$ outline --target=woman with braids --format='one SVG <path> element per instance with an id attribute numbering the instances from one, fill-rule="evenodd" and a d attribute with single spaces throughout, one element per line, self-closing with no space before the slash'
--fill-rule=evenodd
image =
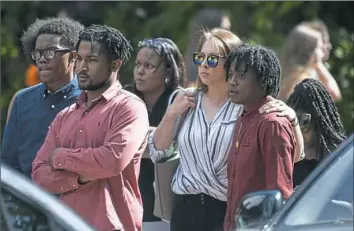
<path id="1" fill-rule="evenodd" d="M 229 84 L 229 88 L 228 95 L 233 103 L 243 105 L 243 111 L 241 117 L 237 121 L 230 153 L 228 157 L 227 171 L 228 181 L 227 213 L 225 217 L 224 227 L 225 231 L 235 230 L 235 218 L 237 205 L 242 197 L 251 192 L 261 190 L 277 189 L 281 191 L 284 198 L 288 199 L 293 191 L 293 166 L 296 159 L 295 153 L 296 145 L 296 139 L 293 128 L 297 126 L 297 121 L 296 116 L 291 121 L 281 116 L 276 112 L 272 112 L 265 114 L 260 114 L 259 111 L 262 106 L 266 104 L 268 100 L 265 96 L 278 97 L 281 71 L 279 60 L 273 51 L 261 46 L 250 46 L 245 44 L 240 47 L 233 50 L 226 61 L 225 67 Z"/>
<path id="2" fill-rule="evenodd" d="M 325 86 L 320 81 L 312 79 L 305 79 L 295 87 L 295 89 L 288 99 L 287 104 L 295 110 L 299 120 L 299 122 L 304 139 L 304 146 L 306 155 L 305 159 L 295 164 L 294 171 L 294 187 L 302 183 L 302 182 L 318 164 L 321 161 L 332 151 L 346 139 L 345 131 L 341 122 L 340 116 L 333 100 Z"/>
<path id="3" fill-rule="evenodd" d="M 136 58 L 134 72 L 134 80 L 132 85 L 127 87 L 144 101 L 148 110 L 150 126 L 152 129 L 157 127 L 165 113 L 166 109 L 168 105 L 168 101 L 172 93 L 183 85 L 185 81 L 185 72 L 184 61 L 178 48 L 174 42 L 166 38 L 153 38 L 141 41 L 138 45 L 138 52 Z M 162 231 L 169 230 L 168 223 L 163 222 L 157 217 L 153 216 L 155 194 L 153 186 L 154 178 L 154 165 L 150 158 L 147 149 L 141 161 L 139 180 L 139 186 L 142 197 L 144 210 L 143 223 L 143 231 Z"/>
<path id="4" fill-rule="evenodd" d="M 241 40 L 231 32 L 220 28 L 216 28 L 201 32 L 200 40 L 196 51 L 193 55 L 193 63 L 198 66 L 197 88 L 194 92 L 181 90 L 172 103 L 167 109 L 165 114 L 155 131 L 150 134 L 148 142 L 150 155 L 153 162 L 158 162 L 171 156 L 170 148 L 177 144 L 180 157 L 180 162 L 171 184 L 176 199 L 170 223 L 171 231 L 217 231 L 222 230 L 226 210 L 227 192 L 227 157 L 229 153 L 236 121 L 242 111 L 242 105 L 232 103 L 228 97 L 228 87 L 224 65 L 227 57 L 233 48 L 242 44 Z M 269 110 L 274 107 L 286 115 L 288 115 L 289 108 L 284 107 L 280 108 L 278 104 L 274 104 L 265 109 Z"/>
<path id="5" fill-rule="evenodd" d="M 117 74 L 121 66 L 129 60 L 132 48 L 129 42 L 117 29 L 103 25 L 91 25 L 83 30 L 78 38 L 75 69 L 77 73 L 79 86 L 83 91 L 76 102 L 59 113 L 52 123 L 44 143 L 38 153 L 33 165 L 32 178 L 38 184 L 54 194 L 58 194 L 60 199 L 72 208 L 99 231 L 141 231 L 143 211 L 138 183 L 140 160 L 146 146 L 146 139 L 149 127 L 147 110 L 143 101 L 135 95 L 127 91 L 123 90 L 117 78 Z"/>

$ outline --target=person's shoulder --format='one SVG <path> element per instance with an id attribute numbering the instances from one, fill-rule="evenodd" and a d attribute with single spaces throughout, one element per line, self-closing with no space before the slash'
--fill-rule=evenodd
<path id="1" fill-rule="evenodd" d="M 265 114 L 261 115 L 260 124 L 262 126 L 278 125 L 287 127 L 291 127 L 291 123 L 290 122 L 287 118 L 288 117 L 282 117 L 278 116 L 279 112 L 272 112 Z"/>
<path id="2" fill-rule="evenodd" d="M 145 109 L 146 109 L 145 103 L 144 102 L 140 97 L 133 93 L 124 89 L 120 89 L 117 96 L 113 100 L 113 104 L 110 105 L 112 106 L 119 109 L 119 110 L 122 108 L 128 109 L 129 108 L 134 108 L 141 107 Z"/>
<path id="3" fill-rule="evenodd" d="M 44 92 L 45 87 L 43 83 L 40 83 L 30 87 L 24 88 L 20 90 L 16 93 L 16 97 L 20 98 L 29 99 L 27 98 L 33 95 L 38 94 L 39 94 L 42 89 L 43 89 L 43 94 Z"/>

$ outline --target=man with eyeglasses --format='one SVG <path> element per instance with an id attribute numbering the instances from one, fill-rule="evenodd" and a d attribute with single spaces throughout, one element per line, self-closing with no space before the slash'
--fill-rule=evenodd
<path id="1" fill-rule="evenodd" d="M 15 97 L 7 124 L 4 133 L 1 160 L 5 163 L 29 177 L 31 177 L 32 163 L 39 149 L 43 143 L 51 123 L 58 112 L 74 103 L 81 92 L 73 72 L 75 53 L 75 46 L 78 40 L 79 34 L 84 28 L 80 23 L 69 18 L 60 17 L 62 18 L 55 18 L 37 19 L 24 33 L 21 40 L 23 46 L 24 54 L 38 67 L 41 83 L 31 87 L 20 90 Z"/>

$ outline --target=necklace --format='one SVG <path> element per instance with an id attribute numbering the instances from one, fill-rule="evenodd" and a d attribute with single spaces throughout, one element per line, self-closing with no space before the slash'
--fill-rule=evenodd
<path id="1" fill-rule="evenodd" d="M 240 127 L 238 131 L 238 133 L 236 139 L 236 148 L 238 149 L 239 148 L 240 136 L 243 123 L 243 120 L 240 125 Z"/>

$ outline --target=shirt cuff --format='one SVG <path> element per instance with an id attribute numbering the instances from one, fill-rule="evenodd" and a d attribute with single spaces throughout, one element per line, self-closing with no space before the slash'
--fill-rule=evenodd
<path id="1" fill-rule="evenodd" d="M 79 188 L 79 184 L 78 181 L 79 177 L 78 175 L 71 172 L 67 172 L 69 173 L 67 177 L 67 184 L 63 184 L 60 188 L 61 191 L 67 193 L 75 190 Z"/>
<path id="2" fill-rule="evenodd" d="M 61 148 L 59 148 L 53 158 L 53 168 L 57 170 L 61 170 L 59 169 L 71 171 L 74 170 L 74 165 L 73 160 L 71 157 L 71 149 Z"/>

